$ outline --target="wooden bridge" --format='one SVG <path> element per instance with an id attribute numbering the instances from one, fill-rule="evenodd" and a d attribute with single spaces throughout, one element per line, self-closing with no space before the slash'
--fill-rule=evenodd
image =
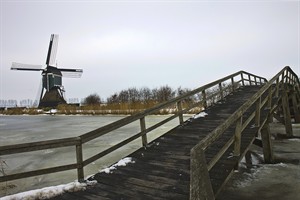
<path id="1" fill-rule="evenodd" d="M 270 138 L 269 124 L 274 117 L 283 122 L 288 136 L 293 137 L 292 122 L 300 123 L 300 85 L 299 78 L 289 67 L 285 67 L 269 81 L 264 78 L 243 71 L 227 76 L 153 108 L 125 118 L 78 137 L 0 147 L 0 155 L 3 155 L 69 146 L 76 146 L 76 163 L 44 169 L 1 176 L 0 182 L 12 180 L 72 169 L 77 169 L 78 180 L 84 181 L 84 167 L 119 148 L 141 137 L 143 147 L 129 155 L 133 161 L 126 166 L 117 167 L 112 173 L 98 173 L 88 180 L 97 180 L 98 184 L 83 191 L 64 194 L 53 199 L 201 199 L 215 199 L 250 146 L 255 140 L 259 140 L 262 144 L 265 162 L 270 163 L 274 162 L 271 139 Z M 138 120 L 140 121 L 140 132 L 101 152 L 88 158 L 83 159 L 84 144 Z M 179 125 L 148 144 L 147 139 L 147 133 L 175 118 L 179 118 Z M 174 108 L 178 109 L 175 114 L 152 126 L 146 127 L 145 117 L 163 109 Z M 186 121 L 183 120 L 183 114 L 197 107 L 205 108 L 199 115 Z M 187 103 L 189 99 L 195 95 L 199 97 L 197 102 Z"/>

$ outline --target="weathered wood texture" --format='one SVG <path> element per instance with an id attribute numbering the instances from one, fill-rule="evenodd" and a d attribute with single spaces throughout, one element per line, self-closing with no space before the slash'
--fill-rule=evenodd
<path id="1" fill-rule="evenodd" d="M 248 86 L 239 89 L 232 95 L 225 97 L 224 100 L 210 107 L 206 110 L 207 116 L 188 120 L 147 145 L 147 148 L 142 148 L 128 156 L 133 158 L 134 162 L 124 167 L 119 167 L 110 174 L 102 173 L 98 173 L 92 179 L 99 181 L 96 186 L 89 188 L 85 191 L 66 194 L 59 196 L 53 199 L 157 199 L 189 199 L 190 191 L 190 150 L 209 133 L 224 121 L 260 89 L 260 86 Z M 214 166 L 209 173 L 213 191 L 216 195 L 225 181 L 238 162 L 238 158 L 233 156 L 234 145 L 231 146 Z M 208 164 L 213 157 L 235 133 L 235 127 L 230 127 L 221 137 L 205 150 L 204 153 Z M 253 141 L 258 131 L 258 127 L 254 127 L 255 123 L 255 119 L 242 131 L 241 150 L 242 154 Z M 249 115 L 257 109 L 255 105 L 244 115 Z M 263 110 L 261 115 L 264 115 Z"/>

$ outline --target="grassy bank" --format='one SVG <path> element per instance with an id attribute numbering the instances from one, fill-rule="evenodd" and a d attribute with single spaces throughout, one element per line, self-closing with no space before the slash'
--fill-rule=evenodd
<path id="1" fill-rule="evenodd" d="M 44 109 L 30 108 L 11 108 L 0 111 L 0 114 L 5 115 L 28 115 L 49 114 L 53 114 L 76 115 L 105 115 L 109 114 L 118 115 L 130 115 L 138 113 L 150 108 L 156 105 L 155 103 L 144 104 L 138 103 L 134 104 L 124 103 L 122 104 L 113 104 L 105 105 L 107 104 L 99 105 L 78 106 L 72 105 L 60 105 L 55 109 L 48 108 Z M 177 111 L 176 107 L 169 107 L 171 108 L 162 109 L 152 114 L 160 114 L 158 115 L 171 114 L 176 113 Z M 202 109 L 202 107 L 198 107 L 193 109 L 188 112 L 190 114 L 194 114 L 200 112 Z M 189 105 L 183 105 L 183 109 L 187 107 Z"/>

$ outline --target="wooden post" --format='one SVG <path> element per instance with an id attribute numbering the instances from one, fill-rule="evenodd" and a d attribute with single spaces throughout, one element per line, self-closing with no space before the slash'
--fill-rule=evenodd
<path id="1" fill-rule="evenodd" d="M 250 74 L 248 74 L 249 84 L 252 85 L 251 77 Z"/>
<path id="2" fill-rule="evenodd" d="M 287 71 L 287 83 L 291 84 L 291 72 L 289 71 Z"/>
<path id="3" fill-rule="evenodd" d="M 267 108 L 270 109 L 272 108 L 272 106 L 273 92 L 272 87 L 270 87 L 269 90 L 268 99 Z M 269 121 L 269 123 L 273 122 L 273 113 L 269 113 L 270 115 L 268 123 Z"/>
<path id="4" fill-rule="evenodd" d="M 298 106 L 298 102 L 297 102 L 295 90 L 294 89 L 290 91 L 292 92 L 291 95 L 292 100 L 294 115 L 295 123 L 300 123 L 300 112 Z"/>
<path id="5" fill-rule="evenodd" d="M 215 199 L 211 183 L 207 166 L 205 157 L 204 152 L 200 147 L 197 147 L 192 149 L 190 155 L 191 155 L 190 166 L 190 200 L 213 200 Z"/>
<path id="6" fill-rule="evenodd" d="M 256 107 L 255 118 L 255 123 L 256 127 L 259 127 L 260 125 L 260 121 L 261 111 L 261 107 L 260 109 L 261 105 L 261 98 L 260 96 L 256 103 Z"/>
<path id="7" fill-rule="evenodd" d="M 179 123 L 182 124 L 183 124 L 184 120 L 183 120 L 182 105 L 181 101 L 178 101 L 177 104 L 177 110 L 179 118 Z"/>
<path id="8" fill-rule="evenodd" d="M 234 93 L 235 89 L 234 77 L 231 77 L 232 90 Z"/>
<path id="9" fill-rule="evenodd" d="M 207 107 L 207 102 L 206 93 L 204 89 L 202 92 L 202 96 L 203 106 L 206 110 Z"/>
<path id="10" fill-rule="evenodd" d="M 285 76 L 284 73 L 285 75 L 285 71 L 283 71 L 282 76 L 281 80 L 282 78 L 282 84 L 284 84 L 284 80 Z"/>
<path id="11" fill-rule="evenodd" d="M 274 163 L 274 158 L 272 144 L 270 130 L 268 120 L 267 120 L 265 124 L 263 126 L 261 130 L 261 134 L 263 147 L 263 151 L 265 163 Z M 271 115 L 268 115 L 268 119 L 270 116 Z"/>
<path id="12" fill-rule="evenodd" d="M 292 137 L 293 136 L 293 132 L 292 127 L 290 111 L 289 104 L 289 100 L 288 95 L 286 89 L 288 88 L 284 87 L 283 91 L 282 102 L 283 112 L 285 124 L 286 133 L 288 137 Z"/>
<path id="13" fill-rule="evenodd" d="M 141 132 L 144 132 L 142 131 L 146 130 L 145 117 L 141 117 L 143 118 L 140 118 L 140 126 Z M 142 133 L 142 139 L 142 143 L 143 147 L 146 147 L 148 143 L 147 142 L 147 137 L 146 133 Z"/>
<path id="14" fill-rule="evenodd" d="M 277 78 L 276 81 L 276 88 L 275 97 L 278 97 L 279 95 L 279 78 Z"/>
<path id="15" fill-rule="evenodd" d="M 243 78 L 243 73 L 241 73 L 242 86 L 245 86 L 244 77 Z"/>
<path id="16" fill-rule="evenodd" d="M 241 117 L 237 120 L 236 125 L 235 132 L 234 147 L 234 156 L 240 156 L 241 144 L 241 140 L 242 124 L 242 117 Z"/>
<path id="17" fill-rule="evenodd" d="M 78 180 L 79 182 L 83 182 L 84 180 L 84 176 L 83 161 L 82 143 L 80 141 L 80 144 L 76 145 L 76 152 L 77 166 L 77 170 Z"/>
<path id="18" fill-rule="evenodd" d="M 259 85 L 262 85 L 262 78 L 259 78 Z"/>
<path id="19" fill-rule="evenodd" d="M 221 99 L 222 101 L 224 98 L 223 91 L 222 84 L 220 81 L 219 86 L 219 91 Z"/>

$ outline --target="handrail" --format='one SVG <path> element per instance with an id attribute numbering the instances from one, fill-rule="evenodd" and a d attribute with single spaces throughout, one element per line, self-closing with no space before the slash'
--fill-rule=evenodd
<path id="1" fill-rule="evenodd" d="M 77 137 L 73 137 L 55 140 L 50 140 L 30 143 L 18 144 L 14 145 L 0 146 L 0 155 L 5 155 L 28 152 L 47 149 L 64 147 L 67 146 L 76 146 L 76 163 L 31 171 L 8 175 L 0 176 L 0 182 L 2 182 L 35 176 L 45 174 L 73 169 L 77 169 L 77 176 L 79 181 L 83 181 L 84 177 L 84 167 L 96 160 L 131 142 L 137 138 L 142 137 L 143 146 L 147 146 L 147 133 L 178 117 L 179 119 L 179 123 L 183 123 L 183 114 L 187 113 L 190 109 L 197 107 L 200 105 L 207 106 L 209 102 L 212 102 L 215 97 L 224 98 L 225 89 L 229 87 L 230 91 L 234 91 L 236 87 L 254 84 L 259 85 L 268 81 L 265 78 L 248 73 L 249 72 L 240 71 L 220 79 L 198 88 L 190 92 L 153 107 L 144 111 L 131 116 L 126 117 L 117 121 L 84 134 Z M 117 129 L 136 121 L 140 120 L 140 127 L 141 131 L 111 147 L 88 158 L 83 159 L 83 144 L 100 137 Z M 145 117 L 150 115 L 162 109 L 166 109 L 172 106 L 177 107 L 177 112 L 171 116 L 150 127 L 146 128 Z M 182 101 L 197 94 L 201 95 L 201 99 L 197 102 L 185 108 L 182 108 Z M 214 94 L 207 96 L 207 91 L 217 86 L 219 90 Z M 228 82 L 232 84 L 224 88 L 224 84 Z"/>
<path id="2" fill-rule="evenodd" d="M 230 126 L 235 125 L 236 129 L 235 132 L 225 145 L 221 149 L 210 161 L 207 165 L 207 171 L 210 171 L 232 144 L 234 143 L 234 156 L 241 156 L 241 152 L 240 152 L 242 132 L 248 125 L 251 121 L 255 119 L 255 125 L 261 129 L 265 128 L 266 125 L 270 116 L 277 106 L 277 104 L 272 105 L 272 99 L 274 94 L 278 98 L 277 102 L 283 97 L 279 96 L 279 84 L 284 87 L 284 83 L 291 84 L 299 88 L 300 84 L 299 79 L 295 73 L 287 66 L 278 73 L 268 82 L 255 94 L 245 103 L 222 123 L 191 149 L 191 161 L 197 159 L 196 157 L 200 154 L 204 155 L 204 151 L 226 131 Z M 190 192 L 190 199 L 196 199 L 202 194 L 196 193 L 200 191 L 193 191 L 195 190 L 199 190 L 197 184 L 201 184 L 195 179 L 199 179 L 199 176 L 195 177 L 196 171 L 192 171 L 198 168 L 191 166 L 191 169 L 193 169 L 190 174 L 191 178 L 191 183 Z M 269 114 L 260 125 L 260 110 L 264 107 L 269 110 Z M 243 118 L 244 113 L 252 106 L 256 104 L 256 110 L 246 119 Z M 205 156 L 202 156 L 203 159 L 202 162 L 206 163 Z M 209 181 L 206 173 L 204 178 L 209 182 Z M 268 93 L 264 99 L 262 99 L 264 94 L 266 94 L 267 91 Z M 271 163 L 273 158 L 266 158 L 269 159 Z M 211 195 L 211 192 L 206 193 Z M 275 88 L 273 89 L 274 84 Z M 193 165 L 193 162 L 190 163 Z M 284 88 L 280 88 L 284 90 Z"/>

